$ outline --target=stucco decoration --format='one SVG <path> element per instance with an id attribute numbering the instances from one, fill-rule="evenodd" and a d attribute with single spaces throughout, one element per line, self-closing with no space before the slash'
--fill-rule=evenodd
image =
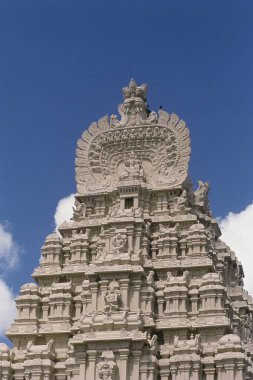
<path id="1" fill-rule="evenodd" d="M 157 113 L 148 111 L 146 99 L 147 85 L 138 86 L 132 79 L 128 87 L 123 88 L 124 103 L 119 106 L 120 120 L 113 114 L 110 118 L 106 116 L 95 122 L 82 134 L 82 138 L 78 140 L 76 156 L 76 173 L 77 189 L 80 194 L 94 192 L 110 191 L 114 189 L 118 181 L 126 176 L 126 168 L 134 174 L 139 173 L 139 180 L 144 181 L 155 187 L 163 185 L 175 187 L 182 184 L 186 178 L 190 153 L 190 144 L 189 131 L 184 121 L 174 114 L 169 114 L 161 109 Z M 131 167 L 131 159 L 135 166 Z"/>

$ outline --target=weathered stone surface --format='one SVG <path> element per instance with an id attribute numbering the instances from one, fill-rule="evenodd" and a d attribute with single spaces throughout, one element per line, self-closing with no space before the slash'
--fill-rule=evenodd
<path id="1" fill-rule="evenodd" d="M 146 101 L 147 85 L 138 86 L 132 79 L 129 85 L 123 89 L 124 103 L 119 106 L 120 120 L 115 115 L 103 118 L 91 125 L 78 142 L 76 165 L 77 194 L 71 221 L 63 223 L 59 228 L 59 234 L 53 233 L 47 237 L 41 251 L 40 266 L 34 270 L 33 276 L 36 282 L 23 285 L 16 300 L 18 316 L 6 334 L 14 343 L 11 351 L 6 345 L 0 343 L 0 378 L 7 380 L 98 380 L 235 380 L 252 379 L 252 299 L 243 288 L 243 270 L 234 253 L 219 239 L 220 230 L 211 213 L 208 200 L 209 184 L 200 180 L 195 192 L 187 175 L 190 150 L 189 132 L 184 122 L 174 115 L 161 110 L 157 113 L 148 111 Z"/>

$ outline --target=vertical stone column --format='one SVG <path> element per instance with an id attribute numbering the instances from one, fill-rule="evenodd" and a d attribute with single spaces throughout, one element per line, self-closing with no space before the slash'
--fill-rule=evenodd
<path id="1" fill-rule="evenodd" d="M 133 239 L 134 229 L 135 228 L 131 227 L 127 229 L 128 245 L 128 249 L 129 251 L 133 251 Z"/>
<path id="2" fill-rule="evenodd" d="M 225 377 L 224 375 L 224 380 L 234 380 L 234 374 L 235 364 L 231 362 L 227 362 L 229 363 L 224 363 L 225 375 L 224 373 Z"/>
<path id="3" fill-rule="evenodd" d="M 140 309 L 140 294 L 141 280 L 134 280 L 132 281 L 133 291 L 133 297 L 130 303 L 131 307 L 131 310 L 136 310 L 136 312 L 139 307 Z"/>
<path id="4" fill-rule="evenodd" d="M 154 378 L 155 374 L 155 368 L 149 368 L 148 373 L 148 375 L 147 380 L 155 380 L 155 376 Z"/>
<path id="5" fill-rule="evenodd" d="M 157 240 L 153 240 L 151 243 L 151 247 L 152 259 L 155 260 L 156 260 L 157 248 Z"/>
<path id="6" fill-rule="evenodd" d="M 97 294 L 98 286 L 97 282 L 90 282 L 90 289 L 92 297 L 92 300 L 91 301 L 93 309 L 96 310 L 97 308 Z"/>
<path id="7" fill-rule="evenodd" d="M 120 279 L 120 287 L 122 300 L 123 306 L 124 308 L 129 307 L 128 295 L 129 293 L 129 286 L 130 280 L 126 278 L 127 279 Z"/>
<path id="8" fill-rule="evenodd" d="M 216 364 L 217 378 L 217 380 L 223 380 L 223 364 Z"/>
<path id="9" fill-rule="evenodd" d="M 179 365 L 180 379 L 185 380 L 190 380 L 190 375 L 191 365 L 186 363 L 183 363 Z"/>
<path id="10" fill-rule="evenodd" d="M 147 364 L 145 363 L 141 363 L 140 368 L 140 380 L 147 380 L 148 376 L 147 378 L 148 375 L 146 374 L 148 373 Z"/>
<path id="11" fill-rule="evenodd" d="M 244 378 L 244 371 L 245 365 L 242 361 L 242 363 L 237 363 L 236 368 L 236 373 L 235 380 L 243 380 Z"/>
<path id="12" fill-rule="evenodd" d="M 200 378 L 200 362 L 195 362 L 194 364 L 193 362 L 192 369 L 191 380 L 199 380 Z"/>
<path id="13" fill-rule="evenodd" d="M 138 253 L 140 251 L 141 245 L 141 239 L 142 231 L 138 229 L 135 234 L 135 253 Z"/>
<path id="14" fill-rule="evenodd" d="M 95 350 L 87 350 L 89 366 L 89 373 L 87 375 L 87 379 L 91 379 L 90 380 L 96 379 L 96 359 L 97 351 Z M 83 380 L 81 376 L 80 379 L 82 379 Z"/>
<path id="15" fill-rule="evenodd" d="M 128 363 L 129 349 L 119 349 L 120 359 L 119 372 L 119 376 L 120 380 L 127 380 L 129 379 L 128 374 Z"/>
<path id="16" fill-rule="evenodd" d="M 132 349 L 133 361 L 133 373 L 132 377 L 135 379 L 139 379 L 140 373 L 140 358 L 142 354 L 142 350 L 138 350 L 134 349 L 133 351 Z"/>
<path id="17" fill-rule="evenodd" d="M 86 362 L 87 358 L 85 353 L 81 352 L 77 354 L 79 355 L 78 356 L 80 365 L 80 379 L 85 380 L 86 380 Z M 95 359 L 96 361 L 96 356 Z"/>
<path id="18" fill-rule="evenodd" d="M 189 292 L 191 307 L 191 315 L 196 315 L 198 311 L 198 290 L 195 288 L 194 288 L 189 291 Z"/>
<path id="19" fill-rule="evenodd" d="M 205 367 L 204 372 L 205 372 L 206 380 L 214 380 L 215 372 L 214 364 L 213 363 L 207 364 L 209 363 L 205 363 Z"/>
<path id="20" fill-rule="evenodd" d="M 176 380 L 177 376 L 177 371 L 178 373 L 177 366 L 174 364 L 172 364 L 170 369 L 172 377 L 171 376 L 172 380 Z"/>
<path id="21" fill-rule="evenodd" d="M 100 293 L 100 298 L 98 303 L 100 311 L 101 310 L 103 310 L 105 306 L 105 296 L 107 291 L 108 281 L 109 280 L 103 280 L 99 281 L 99 283 L 101 292 Z"/>

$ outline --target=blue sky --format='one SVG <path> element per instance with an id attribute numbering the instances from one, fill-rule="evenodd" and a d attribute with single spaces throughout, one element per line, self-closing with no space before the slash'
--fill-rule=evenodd
<path id="1" fill-rule="evenodd" d="M 133 77 L 139 83 L 149 83 L 148 101 L 151 109 L 157 110 L 160 105 L 169 112 L 176 113 L 187 122 L 191 132 L 192 150 L 190 173 L 195 186 L 198 179 L 208 180 L 211 185 L 211 205 L 215 216 L 225 217 L 230 211 L 239 213 L 253 202 L 252 153 L 253 131 L 253 1 L 206 1 L 202 0 L 162 1 L 128 1 L 42 0 L 1 0 L 0 7 L 0 223 L 18 245 L 19 264 L 16 269 L 6 269 L 6 265 L 2 264 L 0 251 L 0 267 L 2 279 L 16 293 L 22 283 L 30 281 L 30 274 L 38 263 L 41 247 L 46 235 L 54 229 L 54 213 L 59 200 L 75 192 L 74 165 L 76 142 L 84 129 L 93 121 L 106 114 L 116 113 L 118 103 L 122 101 L 121 89 Z"/>

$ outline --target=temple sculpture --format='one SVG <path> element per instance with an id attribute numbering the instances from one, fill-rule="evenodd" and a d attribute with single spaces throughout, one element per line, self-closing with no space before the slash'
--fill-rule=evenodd
<path id="1" fill-rule="evenodd" d="M 208 199 L 209 184 L 200 180 L 194 190 L 188 174 L 190 151 L 189 131 L 184 121 L 174 114 L 170 114 L 161 109 L 157 112 L 147 109 L 147 85 L 138 86 L 132 79 L 128 87 L 123 88 L 124 103 L 119 106 L 119 115 L 106 116 L 91 124 L 78 141 L 76 155 L 76 175 L 77 191 L 71 220 L 63 223 L 58 230 L 47 236 L 41 250 L 40 264 L 32 274 L 34 281 L 22 286 L 16 300 L 17 316 L 5 334 L 13 344 L 12 349 L 0 343 L 0 379 L 5 380 L 247 380 L 253 379 L 252 361 L 253 357 L 253 305 L 251 296 L 243 288 L 243 269 L 234 252 L 220 240 L 221 233 L 217 222 L 212 215 Z"/>

